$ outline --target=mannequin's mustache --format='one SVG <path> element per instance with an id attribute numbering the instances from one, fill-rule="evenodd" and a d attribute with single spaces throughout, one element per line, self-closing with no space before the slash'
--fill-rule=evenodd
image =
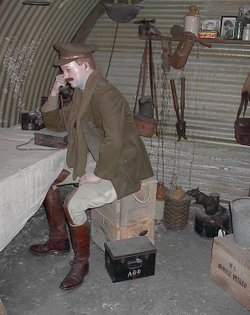
<path id="1" fill-rule="evenodd" d="M 72 79 L 74 78 L 68 78 L 64 80 L 68 83 L 69 83 L 74 80 Z"/>

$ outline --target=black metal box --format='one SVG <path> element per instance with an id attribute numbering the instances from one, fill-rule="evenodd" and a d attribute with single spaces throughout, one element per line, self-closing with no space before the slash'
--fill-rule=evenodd
<path id="1" fill-rule="evenodd" d="M 105 267 L 111 278 L 112 282 L 116 282 L 135 279 L 149 276 L 154 275 L 155 269 L 155 260 L 157 251 L 155 247 L 146 236 L 134 238 L 121 240 L 111 241 L 104 244 L 105 250 Z"/>

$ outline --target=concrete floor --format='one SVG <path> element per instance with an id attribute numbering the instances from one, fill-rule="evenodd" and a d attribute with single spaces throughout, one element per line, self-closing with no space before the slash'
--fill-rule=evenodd
<path id="1" fill-rule="evenodd" d="M 120 315 L 134 314 L 163 315 L 240 315 L 250 313 L 230 295 L 215 283 L 209 276 L 212 244 L 212 239 L 203 238 L 194 231 L 194 206 L 190 208 L 189 222 L 185 229 L 180 231 L 175 231 L 165 228 L 162 223 L 156 225 L 155 245 L 157 249 L 155 271 L 156 275 L 134 280 L 112 283 L 104 264 L 104 254 L 92 241 L 91 245 L 90 272 L 86 278 L 83 285 L 73 291 L 64 291 L 57 288 L 69 269 L 69 264 L 73 257 L 73 251 L 66 255 L 54 255 L 42 257 L 34 256 L 27 251 L 28 247 L 33 243 L 39 242 L 47 239 L 47 225 L 44 212 L 42 207 L 28 222 L 22 230 L 16 237 L 0 254 L 0 297 L 8 315 L 70 315 L 74 314 L 97 315 L 115 314 Z"/>

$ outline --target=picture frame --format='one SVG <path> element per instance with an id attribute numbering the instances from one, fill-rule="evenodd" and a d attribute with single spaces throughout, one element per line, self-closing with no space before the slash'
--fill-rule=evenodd
<path id="1" fill-rule="evenodd" d="M 233 39 L 234 35 L 234 31 L 237 17 L 235 16 L 222 16 L 221 19 L 221 25 L 220 32 L 220 36 L 225 39 Z"/>
<path id="2" fill-rule="evenodd" d="M 213 19 L 205 18 L 207 19 L 202 19 L 201 24 L 201 29 L 204 30 L 210 30 L 220 32 L 221 20 L 219 19 Z"/>
<path id="3" fill-rule="evenodd" d="M 243 12 L 244 20 L 246 24 L 250 24 L 250 6 L 243 6 Z"/>

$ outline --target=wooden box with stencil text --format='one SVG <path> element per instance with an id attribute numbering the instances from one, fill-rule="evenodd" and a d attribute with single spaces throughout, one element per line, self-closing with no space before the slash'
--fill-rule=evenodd
<path id="1" fill-rule="evenodd" d="M 246 308 L 250 310 L 250 249 L 243 249 L 236 244 L 233 239 L 233 234 L 229 234 L 224 237 L 219 236 L 214 238 L 211 263 L 210 274 L 213 280 L 220 286 L 228 292 Z"/>

